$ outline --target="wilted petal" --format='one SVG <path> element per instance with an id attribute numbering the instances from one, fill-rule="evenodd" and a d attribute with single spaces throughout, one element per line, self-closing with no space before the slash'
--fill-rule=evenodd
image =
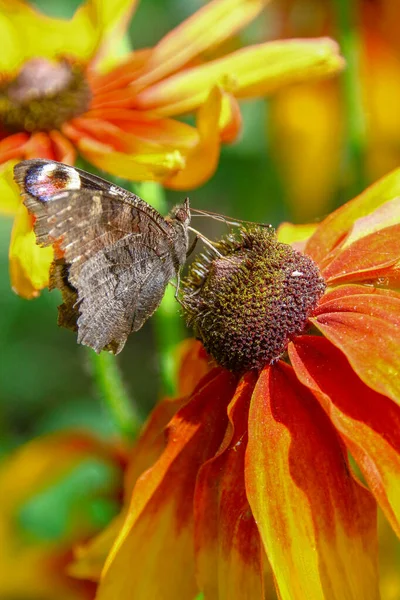
<path id="1" fill-rule="evenodd" d="M 39 291 L 48 285 L 50 265 L 53 259 L 53 251 L 52 247 L 42 248 L 37 245 L 35 235 L 32 228 L 32 218 L 28 213 L 25 207 L 21 204 L 16 215 L 11 236 L 9 254 L 11 283 L 13 290 L 21 296 L 29 299 L 39 295 Z"/>
<path id="2" fill-rule="evenodd" d="M 195 543 L 197 563 L 197 577 L 200 587 L 206 598 L 217 598 L 221 600 L 254 600 L 263 598 L 262 554 L 260 537 L 246 497 L 244 481 L 244 461 L 247 442 L 247 424 L 249 404 L 255 381 L 255 375 L 249 373 L 239 385 L 228 409 L 230 424 L 223 443 L 217 455 L 205 463 L 200 469 L 196 485 L 194 509 L 195 521 Z"/>
<path id="3" fill-rule="evenodd" d="M 249 418 L 249 439 L 246 457 L 246 482 L 247 494 L 276 580 L 280 599 L 293 600 L 338 598 L 374 600 L 378 597 L 378 581 L 376 547 L 376 517 L 375 504 L 369 492 L 359 485 L 349 472 L 347 461 L 338 437 L 328 419 L 309 390 L 300 384 L 291 368 L 283 363 L 279 363 L 261 372 L 252 397 Z"/>
<path id="4" fill-rule="evenodd" d="M 345 235 L 350 231 L 355 221 L 370 214 L 379 207 L 388 201 L 400 195 L 400 169 L 397 169 L 374 184 L 357 197 L 338 209 L 327 217 L 319 226 L 315 233 L 309 241 L 306 247 L 306 253 L 312 257 L 318 264 L 322 263 L 326 256 L 343 240 Z"/>
<path id="5" fill-rule="evenodd" d="M 134 99 L 134 106 L 147 110 L 154 109 L 158 115 L 169 116 L 192 111 L 200 106 L 206 99 L 211 89 L 218 84 L 238 98 L 260 97 L 272 93 L 289 84 L 300 81 L 324 77 L 339 71 L 343 66 L 343 59 L 339 56 L 337 44 L 327 38 L 270 42 L 241 49 L 225 57 L 180 72 L 138 93 Z"/>
<path id="6" fill-rule="evenodd" d="M 321 337 L 304 336 L 298 338 L 289 347 L 290 358 L 299 379 L 313 391 L 360 467 L 370 488 L 396 532 L 400 537 L 400 408 L 385 396 L 377 393 L 363 383 L 355 374 L 344 355 L 327 340 Z"/>
<path id="7" fill-rule="evenodd" d="M 245 26 L 258 15 L 268 0 L 214 0 L 209 2 L 185 21 L 166 35 L 154 48 L 144 69 L 144 74 L 134 83 L 140 87 L 147 86 L 184 66 L 204 51 L 216 46 Z"/>
<path id="8" fill-rule="evenodd" d="M 328 296 L 329 302 L 325 300 L 316 311 L 316 315 L 310 320 L 323 334 L 331 342 L 344 353 L 357 375 L 369 386 L 378 392 L 391 398 L 400 405 L 400 296 L 389 291 L 370 288 L 363 292 L 358 291 L 359 286 L 343 286 L 332 296 Z"/>
<path id="9" fill-rule="evenodd" d="M 172 419 L 166 431 L 167 445 L 159 460 L 139 478 L 133 491 L 132 500 L 124 526 L 109 556 L 97 596 L 99 600 L 134 597 L 138 600 L 166 600 L 178 598 L 192 600 L 197 593 L 194 572 L 193 535 L 193 497 L 196 478 L 199 467 L 218 450 L 227 425 L 226 407 L 234 392 L 236 381 L 231 374 L 216 369 L 204 386 L 199 385 L 196 392 L 190 400 Z"/>

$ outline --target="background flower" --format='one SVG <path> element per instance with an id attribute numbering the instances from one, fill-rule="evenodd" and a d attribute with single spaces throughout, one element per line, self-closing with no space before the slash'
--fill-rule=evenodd
<path id="1" fill-rule="evenodd" d="M 86 434 L 71 431 L 47 436 L 29 443 L 6 460 L 0 468 L 0 488 L 2 492 L 0 507 L 0 594 L 2 598 L 11 598 L 77 600 L 93 598 L 94 586 L 87 581 L 77 582 L 67 574 L 67 566 L 72 557 L 72 548 L 78 542 L 83 542 L 103 527 L 118 510 L 119 504 L 123 456 L 117 449 Z"/>
<path id="2" fill-rule="evenodd" d="M 281 173 L 285 179 L 287 198 L 297 219 L 312 219 L 344 199 L 350 198 L 349 189 L 360 189 L 398 166 L 400 158 L 400 123 L 397 108 L 399 94 L 400 52 L 397 26 L 400 8 L 389 0 L 363 0 L 357 3 L 323 2 L 316 0 L 285 0 L 275 6 L 277 30 L 276 35 L 286 37 L 297 37 L 321 35 L 331 35 L 352 53 L 350 59 L 354 74 L 340 80 L 296 86 L 281 93 L 271 101 L 269 120 L 273 133 L 273 145 Z M 359 162 L 356 170 L 352 158 L 352 152 L 359 152 Z M 342 28 L 340 17 L 349 18 L 346 30 Z M 350 116 L 347 107 L 352 104 L 354 113 Z M 300 144 L 303 150 L 300 155 L 296 150 Z M 317 161 L 319 166 L 318 170 L 313 169 Z"/>
<path id="3" fill-rule="evenodd" d="M 47 285 L 51 251 L 34 248 L 34 238 L 25 209 L 18 204 L 15 188 L 10 173 L 17 159 L 39 157 L 74 163 L 77 152 L 91 164 L 117 176 L 137 181 L 154 179 L 171 188 L 186 189 L 200 185 L 214 173 L 218 163 L 221 140 L 233 141 L 241 129 L 240 109 L 235 98 L 250 98 L 265 95 L 295 81 L 325 77 L 338 71 L 344 66 L 336 45 L 328 39 L 267 43 L 251 46 L 213 61 L 205 61 L 201 56 L 206 50 L 218 45 L 242 28 L 262 10 L 268 0 L 214 0 L 169 33 L 153 48 L 132 52 L 104 73 L 104 62 L 114 60 L 111 38 L 123 35 L 135 3 L 127 0 L 120 1 L 115 12 L 101 0 L 92 0 L 85 3 L 68 23 L 39 15 L 27 3 L 9 2 L 4 5 L 2 20 L 5 36 L 13 37 L 12 45 L 5 47 L 0 95 L 0 153 L 2 201 L 6 211 L 17 210 L 10 252 L 12 285 L 14 290 L 27 298 L 36 296 L 39 290 Z M 171 118 L 199 110 L 194 127 Z M 27 38 L 21 33 L 26 27 L 30 30 Z M 43 48 L 35 42 L 38 37 L 42 40 Z"/>

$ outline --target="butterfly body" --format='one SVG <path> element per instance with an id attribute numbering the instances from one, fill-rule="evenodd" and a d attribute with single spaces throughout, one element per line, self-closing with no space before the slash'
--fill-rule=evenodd
<path id="1" fill-rule="evenodd" d="M 169 280 L 178 275 L 186 259 L 190 218 L 189 200 L 179 205 L 165 218 L 136 195 L 93 175 L 55 161 L 34 159 L 19 163 L 15 168 L 15 178 L 20 187 L 28 211 L 36 218 L 34 226 L 38 245 L 55 247 L 55 259 L 51 267 L 50 287 L 61 289 L 63 303 L 59 308 L 59 325 L 78 330 L 78 342 L 91 347 L 97 352 L 107 349 L 117 353 L 121 351 L 129 334 L 139 329 L 159 306 Z"/>

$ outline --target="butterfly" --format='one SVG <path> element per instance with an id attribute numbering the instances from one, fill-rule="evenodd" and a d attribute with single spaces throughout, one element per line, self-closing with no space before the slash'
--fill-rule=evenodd
<path id="1" fill-rule="evenodd" d="M 167 217 L 161 216 L 156 210 L 135 194 L 84 171 L 52 160 L 33 159 L 19 162 L 14 169 L 14 177 L 20 188 L 25 206 L 35 219 L 34 226 L 37 242 L 41 246 L 54 246 L 55 256 L 50 271 L 50 289 L 59 288 L 64 302 L 58 307 L 58 325 L 77 331 L 79 343 L 90 347 L 98 353 L 105 349 L 117 354 L 122 350 L 130 333 L 139 330 L 160 304 L 168 282 L 179 275 L 188 253 L 188 232 L 191 216 L 188 198 L 172 210 Z"/>

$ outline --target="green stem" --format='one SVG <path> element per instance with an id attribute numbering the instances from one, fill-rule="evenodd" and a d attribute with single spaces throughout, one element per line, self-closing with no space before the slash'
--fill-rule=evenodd
<path id="1" fill-rule="evenodd" d="M 175 290 L 172 286 L 168 286 L 163 299 L 159 308 L 153 317 L 157 346 L 159 354 L 159 359 L 162 393 L 173 396 L 176 392 L 176 372 L 175 347 L 184 337 L 181 317 L 179 317 L 178 304 L 175 299 Z M 138 195 L 164 215 L 168 212 L 168 208 L 164 188 L 156 182 L 144 182 L 139 184 L 135 184 L 135 190 Z"/>
<path id="2" fill-rule="evenodd" d="M 87 350 L 94 379 L 98 392 L 104 401 L 115 424 L 123 437 L 130 441 L 136 437 L 141 426 L 141 421 L 124 385 L 115 355 L 106 352 L 102 352 L 98 355 L 91 350 Z"/>
<path id="3" fill-rule="evenodd" d="M 365 113 L 363 104 L 360 77 L 360 44 L 359 29 L 357 17 L 357 0 L 332 0 L 335 9 L 339 41 L 343 55 L 347 64 L 342 76 L 343 92 L 343 98 L 345 109 L 347 148 L 347 154 L 350 167 L 352 184 L 349 190 L 351 197 L 361 191 L 366 186 L 365 160 L 366 144 L 366 132 Z"/>

